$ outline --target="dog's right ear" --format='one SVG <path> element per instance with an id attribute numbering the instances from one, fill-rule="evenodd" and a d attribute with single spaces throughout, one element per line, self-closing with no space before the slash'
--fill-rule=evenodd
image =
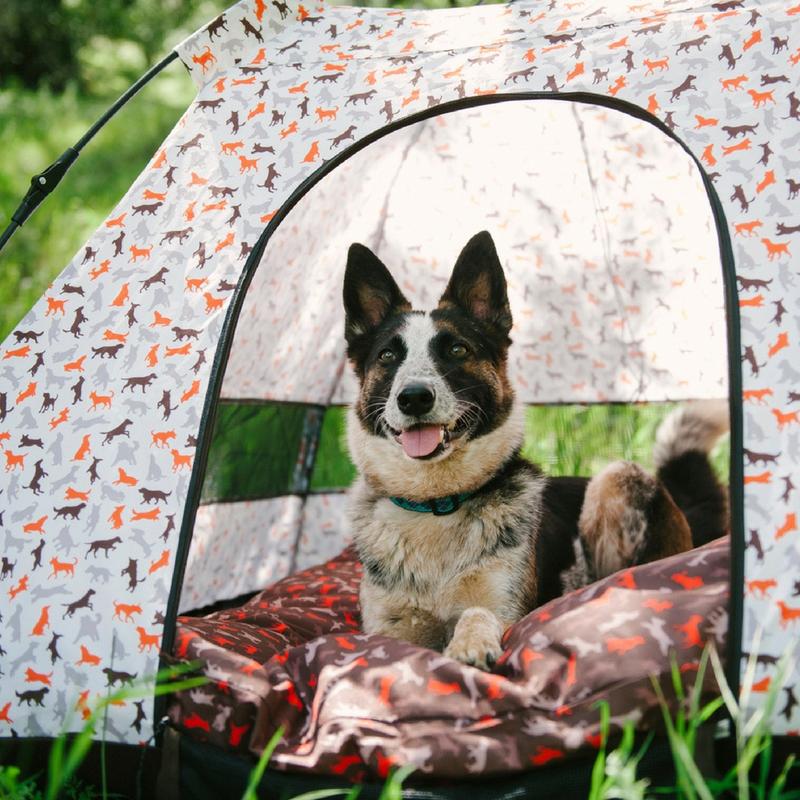
<path id="1" fill-rule="evenodd" d="M 349 345 L 358 337 L 375 329 L 390 315 L 412 310 L 410 304 L 385 266 L 370 249 L 355 242 L 349 249 L 344 281 L 343 294 L 345 313 L 345 339 Z"/>

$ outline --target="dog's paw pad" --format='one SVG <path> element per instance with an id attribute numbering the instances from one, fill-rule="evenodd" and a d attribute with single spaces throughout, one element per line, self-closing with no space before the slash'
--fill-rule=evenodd
<path id="1" fill-rule="evenodd" d="M 450 642 L 444 651 L 444 655 L 471 666 L 484 670 L 490 670 L 502 654 L 501 636 L 503 631 L 497 618 L 489 610 L 476 608 L 466 610 L 459 619 Z"/>

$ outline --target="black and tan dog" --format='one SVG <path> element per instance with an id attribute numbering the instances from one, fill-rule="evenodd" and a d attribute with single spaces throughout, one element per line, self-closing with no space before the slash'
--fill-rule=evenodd
<path id="1" fill-rule="evenodd" d="M 364 629 L 435 648 L 463 662 L 488 669 L 500 654 L 502 631 L 535 607 L 565 592 L 622 568 L 675 554 L 725 533 L 727 526 L 726 496 L 714 476 L 706 453 L 728 426 L 726 403 L 689 404 L 670 415 L 660 428 L 655 445 L 656 478 L 630 462 L 615 462 L 594 478 L 550 478 L 520 455 L 525 421 L 506 372 L 512 322 L 504 274 L 489 233 L 475 235 L 462 251 L 436 310 L 414 311 L 382 262 L 367 248 L 356 243 L 350 247 L 344 285 L 346 351 L 360 382 L 360 394 L 348 418 L 348 444 L 360 475 L 351 491 L 350 521 L 364 569 L 361 596 Z"/>

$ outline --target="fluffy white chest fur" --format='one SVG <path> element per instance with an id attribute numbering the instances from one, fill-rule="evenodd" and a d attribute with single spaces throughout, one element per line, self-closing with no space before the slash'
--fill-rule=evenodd
<path id="1" fill-rule="evenodd" d="M 512 522 L 507 509 L 482 507 L 480 516 L 474 515 L 465 507 L 443 517 L 399 508 L 386 497 L 376 498 L 363 480 L 359 480 L 351 494 L 351 518 L 354 524 L 356 544 L 365 561 L 366 572 L 362 584 L 362 603 L 365 630 L 378 630 L 397 607 L 422 609 L 451 630 L 463 610 L 476 605 L 488 605 L 497 610 L 501 621 L 517 619 L 521 600 L 519 588 L 531 563 L 527 557 L 530 541 L 520 542 L 519 546 L 500 548 L 497 555 L 487 555 L 487 547 L 500 536 L 504 527 Z M 382 578 L 370 575 L 369 563 L 379 564 Z"/>

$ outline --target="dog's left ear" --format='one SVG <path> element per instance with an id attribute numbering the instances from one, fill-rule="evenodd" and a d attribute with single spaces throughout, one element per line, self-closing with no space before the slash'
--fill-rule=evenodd
<path id="1" fill-rule="evenodd" d="M 447 287 L 439 302 L 439 307 L 457 306 L 482 322 L 498 330 L 507 337 L 512 327 L 512 318 L 507 295 L 507 287 L 504 273 L 491 235 L 487 231 L 482 231 L 471 238 L 460 253 Z"/>

